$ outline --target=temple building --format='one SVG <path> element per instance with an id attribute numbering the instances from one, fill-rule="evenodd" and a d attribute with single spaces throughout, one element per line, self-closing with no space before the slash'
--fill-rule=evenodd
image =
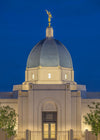
<path id="1" fill-rule="evenodd" d="M 18 120 L 18 124 L 16 127 L 18 136 L 17 139 L 20 140 L 25 139 L 25 133 L 28 129 L 31 133 L 31 140 L 68 140 L 68 131 L 73 130 L 75 138 L 81 138 L 81 131 L 83 134 L 86 129 L 90 130 L 91 128 L 83 123 L 83 116 L 89 111 L 87 105 L 94 101 L 96 102 L 100 101 L 100 92 L 96 93 L 86 92 L 86 85 L 79 85 L 75 82 L 74 77 L 74 72 L 72 59 L 70 54 L 67 48 L 59 41 L 54 38 L 53 28 L 51 26 L 49 20 L 49 25 L 46 29 L 46 37 L 35 45 L 31 51 L 28 57 L 27 62 L 25 73 L 25 81 L 20 85 L 13 85 L 13 92 L 0 92 L 0 105 L 8 105 L 14 108 L 19 115 Z"/>

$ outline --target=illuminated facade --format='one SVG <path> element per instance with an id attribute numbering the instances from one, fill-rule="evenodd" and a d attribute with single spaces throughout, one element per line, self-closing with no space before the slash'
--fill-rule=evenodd
<path id="1" fill-rule="evenodd" d="M 93 99 L 96 98 L 100 98 L 99 93 L 94 97 L 92 93 L 86 93 L 86 85 L 78 85 L 74 80 L 74 73 L 72 61 L 70 54 L 66 48 L 62 43 L 57 40 L 53 38 L 53 27 L 47 27 L 46 32 L 46 38 L 35 45 L 31 51 L 28 58 L 27 63 L 25 74 L 25 81 L 20 85 L 13 85 L 13 92 L 7 93 L 0 93 L 0 103 L 3 105 L 9 105 L 13 107 L 19 115 L 18 120 L 18 125 L 16 129 L 18 130 L 18 139 L 20 140 L 25 137 L 24 132 L 27 130 L 31 130 L 31 139 L 46 140 L 58 140 L 62 138 L 66 140 L 68 139 L 68 131 L 71 129 L 76 132 L 80 132 L 86 129 L 91 129 L 89 127 L 83 124 L 83 116 L 88 111 L 87 104 L 88 104 L 94 101 L 100 101 L 100 99 Z M 76 133 L 76 137 L 80 137 L 80 133 Z"/>

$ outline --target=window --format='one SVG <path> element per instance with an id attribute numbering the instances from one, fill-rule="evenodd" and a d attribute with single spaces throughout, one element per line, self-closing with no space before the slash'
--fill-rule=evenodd
<path id="1" fill-rule="evenodd" d="M 43 133 L 44 131 L 44 137 L 43 135 L 44 139 L 48 139 L 49 137 L 49 124 L 48 123 L 44 123 L 43 128 L 44 128 Z"/>
<path id="2" fill-rule="evenodd" d="M 34 79 L 34 73 L 32 76 L 32 79 Z"/>
<path id="3" fill-rule="evenodd" d="M 51 73 L 48 73 L 48 79 L 51 79 Z"/>
<path id="4" fill-rule="evenodd" d="M 56 131 L 56 127 L 55 123 L 51 123 L 50 127 L 51 137 L 50 135 L 51 139 L 55 139 L 56 133 L 55 135 Z"/>
<path id="5" fill-rule="evenodd" d="M 65 75 L 65 79 L 68 79 L 68 75 L 66 73 Z"/>

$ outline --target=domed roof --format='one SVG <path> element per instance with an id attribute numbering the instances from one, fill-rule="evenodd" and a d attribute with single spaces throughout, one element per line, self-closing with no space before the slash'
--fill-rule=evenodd
<path id="1" fill-rule="evenodd" d="M 40 66 L 45 67 L 55 67 L 59 66 L 67 68 L 73 68 L 72 60 L 70 54 L 64 45 L 60 42 L 52 37 L 46 37 L 46 38 L 42 40 L 34 46 L 30 53 L 28 57 L 27 64 L 27 68 L 32 68 Z"/>

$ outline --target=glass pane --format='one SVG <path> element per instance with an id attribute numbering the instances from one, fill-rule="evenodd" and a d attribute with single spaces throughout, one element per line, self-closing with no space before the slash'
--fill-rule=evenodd
<path id="1" fill-rule="evenodd" d="M 42 128 L 44 128 L 43 132 L 44 136 L 43 135 L 44 139 L 50 138 L 49 137 L 49 124 L 48 123 L 44 123 L 44 127 Z"/>
<path id="2" fill-rule="evenodd" d="M 51 79 L 51 73 L 48 73 L 48 78 Z"/>
<path id="3" fill-rule="evenodd" d="M 50 137 L 54 139 L 55 137 L 55 123 L 51 123 L 50 128 L 51 133 Z"/>
<path id="4" fill-rule="evenodd" d="M 46 113 L 46 120 L 48 121 L 52 121 L 53 119 L 53 114 L 52 113 L 48 113 L 47 115 Z"/>

